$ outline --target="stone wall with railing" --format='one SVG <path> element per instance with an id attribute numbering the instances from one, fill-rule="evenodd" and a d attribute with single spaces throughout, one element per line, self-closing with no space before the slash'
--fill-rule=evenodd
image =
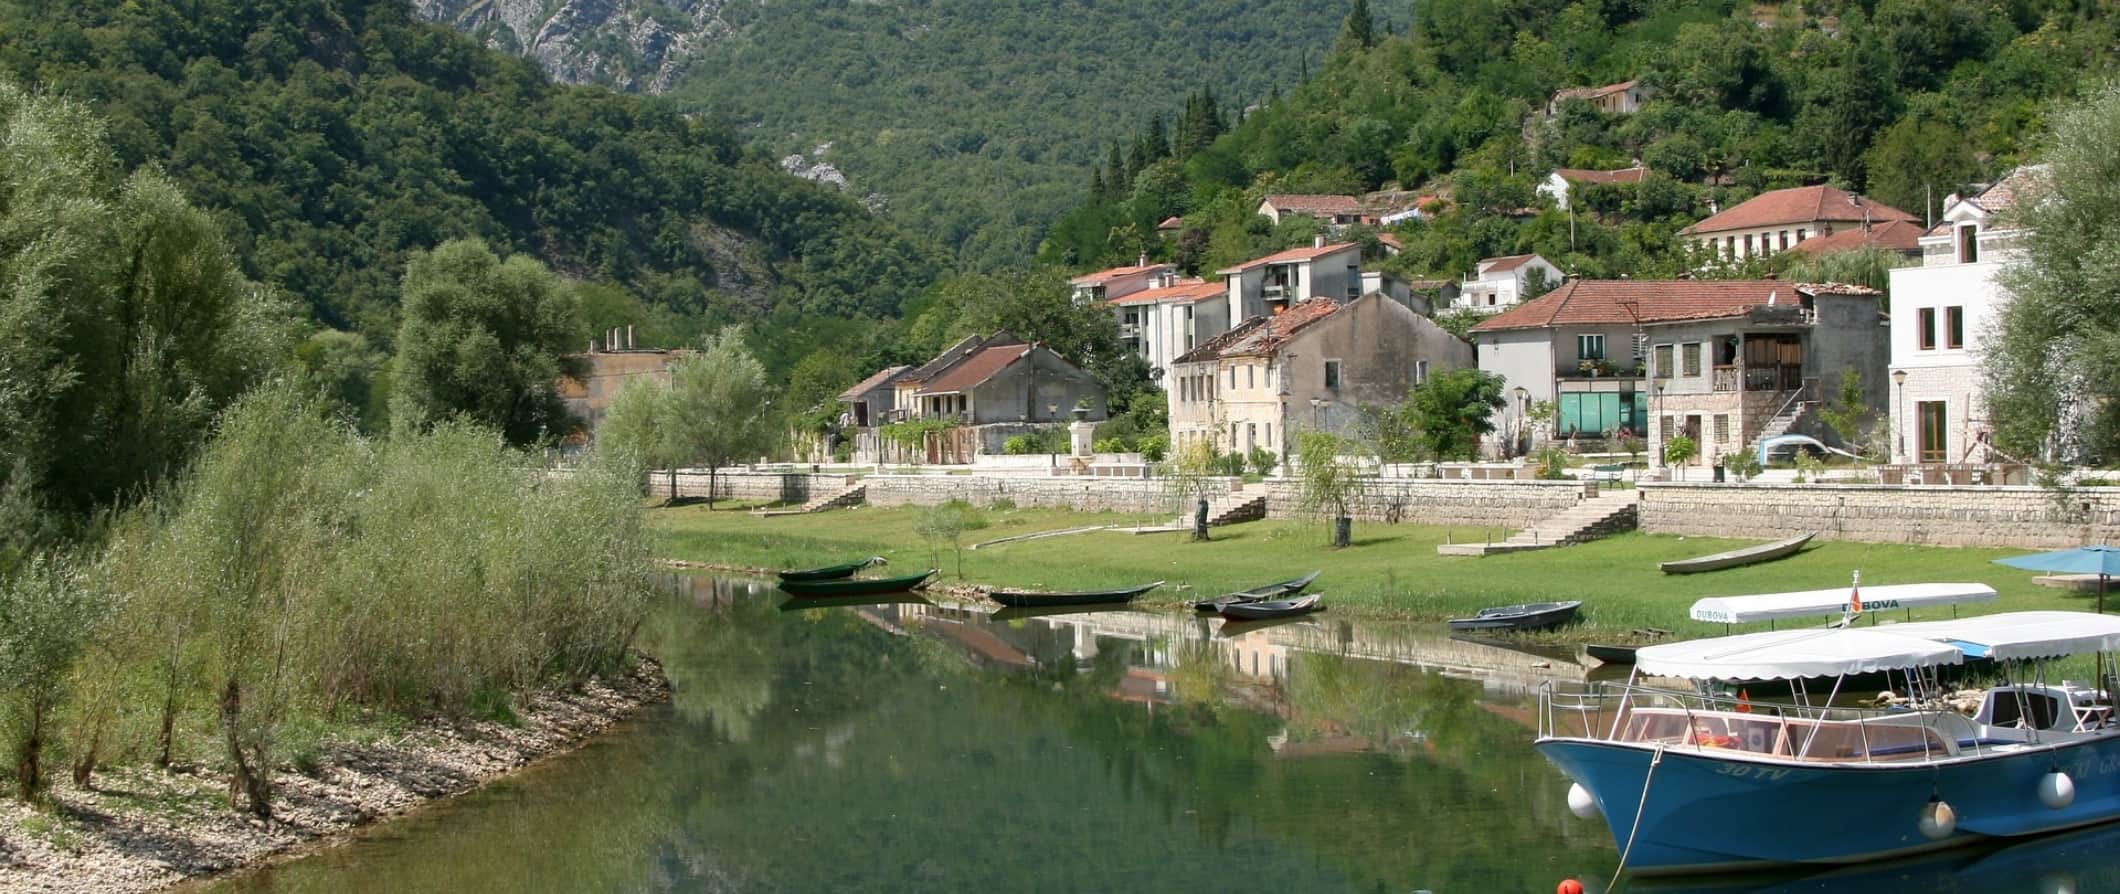
<path id="1" fill-rule="evenodd" d="M 1038 477 L 946 474 L 942 475 L 874 475 L 866 477 L 868 503 L 875 506 L 935 505 L 957 499 L 976 506 L 986 506 L 1005 499 L 1021 507 L 1067 508 L 1089 511 L 1175 515 L 1182 503 L 1168 480 L 1104 478 L 1085 476 Z M 1218 477 L 1202 480 L 1210 495 L 1228 493 L 1240 483 L 1239 479 Z"/>
<path id="2" fill-rule="evenodd" d="M 1499 481 L 1365 478 L 1361 494 L 1350 503 L 1350 515 L 1358 520 L 1445 525 L 1462 525 L 1514 529 L 1526 527 L 1577 504 L 1585 492 L 1585 485 L 1577 481 Z M 1304 516 L 1299 485 L 1293 481 L 1275 481 L 1253 486 L 1266 488 L 1268 517 L 1288 518 Z"/>
<path id="3" fill-rule="evenodd" d="M 1794 485 L 1643 482 L 1641 488 L 1640 527 L 1645 532 L 1752 539 L 1778 539 L 1816 530 L 1823 539 L 1932 545 L 2054 548 L 2111 541 L 2120 535 L 2120 488 L 1957 487 L 1809 484 Z"/>

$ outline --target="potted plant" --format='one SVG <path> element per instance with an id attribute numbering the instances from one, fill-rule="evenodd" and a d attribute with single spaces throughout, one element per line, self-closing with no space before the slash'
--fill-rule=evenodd
<path id="1" fill-rule="evenodd" d="M 1595 377 L 1597 370 L 1596 363 L 1591 360 L 1585 359 L 1579 361 L 1577 369 L 1579 374 L 1586 377 Z"/>

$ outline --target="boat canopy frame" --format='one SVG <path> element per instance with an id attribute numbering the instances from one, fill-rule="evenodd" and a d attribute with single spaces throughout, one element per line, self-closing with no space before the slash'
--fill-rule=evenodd
<path id="1" fill-rule="evenodd" d="M 1858 595 L 1864 613 L 1897 608 L 1905 610 L 1996 601 L 1998 593 L 1993 587 L 1978 583 L 1919 583 L 1874 586 L 1865 588 L 1843 587 L 1781 593 L 1703 598 L 1694 602 L 1688 611 L 1692 620 L 1729 624 L 1748 623 L 1793 618 L 1827 616 L 1847 613 Z"/>

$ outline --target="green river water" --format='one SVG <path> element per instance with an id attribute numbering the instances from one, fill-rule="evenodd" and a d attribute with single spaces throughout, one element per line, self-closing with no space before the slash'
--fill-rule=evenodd
<path id="1" fill-rule="evenodd" d="M 1217 622 L 1168 613 L 1120 612 L 995 621 L 978 612 L 922 605 L 781 609 L 787 598 L 751 583 L 700 577 L 676 580 L 641 639 L 664 662 L 674 697 L 573 753 L 303 856 L 205 886 L 222 892 L 579 891 L 1008 891 L 1548 892 L 1570 876 L 1601 892 L 1620 860 L 1604 826 L 1568 814 L 1565 779 L 1532 749 L 1534 687 L 1578 672 L 1567 662 L 1446 640 L 1435 625 L 1368 625 L 1330 617 L 1229 636 Z M 1623 884 L 1624 890 L 1710 892 L 2120 891 L 2120 833 L 2105 829 L 2025 846 L 1805 877 Z"/>

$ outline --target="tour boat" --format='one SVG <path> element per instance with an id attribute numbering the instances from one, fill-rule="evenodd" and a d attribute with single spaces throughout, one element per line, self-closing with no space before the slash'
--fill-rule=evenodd
<path id="1" fill-rule="evenodd" d="M 1577 693 L 1542 692 L 1536 748 L 1573 780 L 1568 806 L 1580 817 L 1603 817 L 1621 853 L 1622 867 L 1640 874 L 1726 871 L 1764 865 L 1856 863 L 1987 841 L 2028 837 L 2120 818 L 2120 733 L 2105 689 L 2044 682 L 2050 661 L 2073 655 L 2120 650 L 2120 618 L 2077 612 L 2039 611 L 1873 627 L 1791 629 L 1647 646 L 1637 650 L 1635 671 L 1626 683 Z M 1880 670 L 1894 672 L 1911 703 L 1875 711 L 1833 706 L 1838 686 L 1819 702 L 1767 703 L 1716 694 L 1711 681 L 1846 677 Z M 1992 657 L 2021 681 L 1988 689 L 1969 717 L 1936 693 L 1936 669 L 1959 664 L 1968 656 Z M 1643 677 L 1674 678 L 1690 685 L 1672 687 L 1644 685 Z"/>

